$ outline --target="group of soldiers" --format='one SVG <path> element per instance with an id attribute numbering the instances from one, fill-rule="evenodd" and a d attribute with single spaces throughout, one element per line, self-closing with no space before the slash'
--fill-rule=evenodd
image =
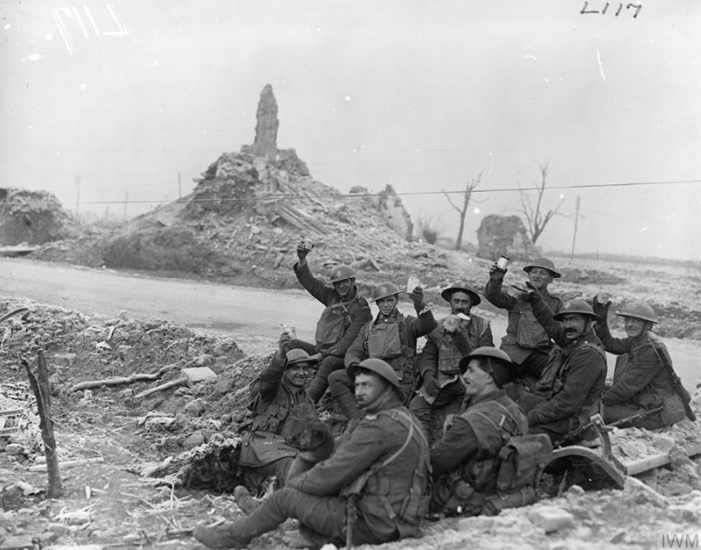
<path id="1" fill-rule="evenodd" d="M 489 322 L 471 311 L 482 299 L 468 282 L 451 284 L 440 293 L 450 307 L 450 314 L 436 321 L 420 286 L 406 289 L 417 315 L 405 315 L 398 310 L 400 289 L 390 281 L 374 287 L 371 298 L 379 310 L 374 319 L 368 301 L 358 293 L 353 268 L 341 265 L 332 269 L 329 283 L 313 275 L 307 262 L 309 247 L 299 246 L 294 271 L 301 285 L 325 307 L 317 326 L 314 345 L 285 332 L 280 336 L 278 350 L 251 388 L 251 422 L 241 444 L 240 467 L 263 479 L 274 475 L 282 486 L 260 501 L 241 485 L 233 493 L 245 517 L 234 522 L 195 528 L 194 538 L 210 548 L 244 548 L 255 537 L 273 529 L 289 518 L 298 519 L 300 532 L 314 548 L 331 541 L 337 544 L 376 544 L 420 535 L 419 522 L 429 515 L 478 515 L 507 501 L 512 507 L 535 501 L 535 478 L 504 481 L 505 445 L 521 437 L 533 437 L 537 447 L 592 441 L 587 425 L 592 414 L 601 413 L 605 422 L 651 429 L 670 425 L 685 418 L 684 406 L 674 387 L 674 375 L 665 345 L 650 330 L 658 320 L 651 307 L 639 302 L 615 313 L 623 318 L 627 338 L 612 338 L 607 322 L 611 301 L 573 299 L 564 303 L 547 289 L 560 274 L 548 258 L 539 258 L 524 266 L 527 288 L 515 293 L 504 290 L 505 267 L 493 264 L 482 297 L 508 313 L 508 326 L 499 349 L 495 348 Z M 328 425 L 317 420 L 317 406 L 327 389 L 349 422 L 338 442 Z M 457 403 L 457 414 L 447 415 L 441 435 L 432 437 L 431 421 L 436 410 Z M 606 351 L 618 356 L 612 382 L 607 382 Z M 417 354 L 417 340 L 427 338 L 421 354 Z"/>

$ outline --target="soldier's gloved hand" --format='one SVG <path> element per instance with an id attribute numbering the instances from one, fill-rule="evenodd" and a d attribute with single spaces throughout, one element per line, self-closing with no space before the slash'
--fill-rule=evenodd
<path id="1" fill-rule="evenodd" d="M 423 374 L 423 387 L 425 391 L 428 395 L 432 397 L 436 397 L 440 391 L 440 387 L 436 378 L 435 373 L 428 371 Z"/>
<path id="2" fill-rule="evenodd" d="M 600 301 L 600 295 L 595 295 L 592 304 L 592 308 L 595 314 L 599 316 L 599 323 L 604 325 L 607 321 L 608 315 L 608 311 L 611 304 L 611 300 L 604 302 Z"/>
<path id="3" fill-rule="evenodd" d="M 320 362 L 323 360 L 324 356 L 321 352 L 309 356 L 311 360 L 315 360 L 316 362 Z"/>
<path id="4" fill-rule="evenodd" d="M 504 270 L 498 267 L 496 262 L 489 268 L 489 274 L 491 281 L 497 284 L 501 284 L 503 281 L 507 270 Z"/>
<path id="5" fill-rule="evenodd" d="M 529 291 L 529 295 L 527 300 L 532 306 L 542 301 L 542 297 L 539 290 L 529 281 L 526 281 L 526 285 Z"/>
<path id="6" fill-rule="evenodd" d="M 414 305 L 414 307 L 417 312 L 421 312 L 424 308 L 424 293 L 422 287 L 415 287 L 409 295 Z"/>

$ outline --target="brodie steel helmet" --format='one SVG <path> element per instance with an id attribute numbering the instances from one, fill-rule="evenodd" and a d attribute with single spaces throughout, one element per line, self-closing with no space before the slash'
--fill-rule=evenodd
<path id="1" fill-rule="evenodd" d="M 345 265 L 340 265 L 333 268 L 330 275 L 330 283 L 335 283 L 343 280 L 355 278 L 355 273 L 353 269 L 349 266 Z"/>
<path id="2" fill-rule="evenodd" d="M 466 356 L 461 359 L 458 366 L 462 374 L 464 374 L 470 361 L 476 358 L 484 358 L 488 359 L 489 370 L 485 371 L 491 375 L 497 385 L 500 387 L 508 381 L 510 377 L 510 371 L 509 367 L 513 364 L 509 356 L 502 350 L 489 346 L 485 346 L 475 349 Z"/>
<path id="3" fill-rule="evenodd" d="M 626 317 L 631 317 L 654 323 L 660 323 L 652 307 L 644 303 L 636 302 L 638 303 L 633 303 L 616 312 L 616 315 Z"/>
<path id="4" fill-rule="evenodd" d="M 480 295 L 476 292 L 472 286 L 465 282 L 455 282 L 444 289 L 441 293 L 441 297 L 446 301 L 450 302 L 453 293 L 460 291 L 467 293 L 471 298 L 472 306 L 478 305 L 481 301 Z"/>
<path id="5" fill-rule="evenodd" d="M 293 349 L 286 352 L 287 366 L 290 366 L 297 363 L 304 362 L 308 363 L 311 365 L 316 364 L 318 361 L 310 356 L 307 352 L 301 349 Z"/>
<path id="6" fill-rule="evenodd" d="M 376 286 L 373 290 L 372 297 L 372 301 L 376 302 L 381 299 L 391 296 L 397 295 L 400 293 L 400 289 L 397 286 L 390 282 L 383 282 Z"/>
<path id="7" fill-rule="evenodd" d="M 399 381 L 397 375 L 394 370 L 389 364 L 382 360 L 377 358 L 368 358 L 357 364 L 354 364 L 348 367 L 348 373 L 353 380 L 357 374 L 359 369 L 365 369 L 373 372 L 386 380 L 396 388 L 399 389 Z"/>
<path id="8" fill-rule="evenodd" d="M 532 268 L 537 267 L 545 269 L 551 272 L 552 276 L 555 278 L 560 278 L 561 274 L 556 271 L 554 264 L 552 261 L 544 257 L 539 257 L 541 258 L 537 258 L 523 267 L 523 271 L 529 273 Z"/>
<path id="9" fill-rule="evenodd" d="M 593 311 L 593 309 L 588 303 L 581 299 L 574 299 L 565 303 L 560 311 L 553 315 L 554 320 L 562 320 L 563 316 L 569 314 L 576 314 L 587 315 L 597 320 L 601 318 Z"/>

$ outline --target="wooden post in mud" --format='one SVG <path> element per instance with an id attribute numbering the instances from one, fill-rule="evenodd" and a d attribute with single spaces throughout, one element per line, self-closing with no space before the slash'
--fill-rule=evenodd
<path id="1" fill-rule="evenodd" d="M 63 490 L 58 463 L 58 459 L 51 415 L 49 374 L 43 351 L 39 349 L 38 356 L 38 379 L 33 374 L 27 361 L 22 358 L 22 363 L 26 370 L 37 402 L 42 438 L 44 445 L 49 484 L 47 494 L 48 498 L 57 498 L 63 495 Z"/>

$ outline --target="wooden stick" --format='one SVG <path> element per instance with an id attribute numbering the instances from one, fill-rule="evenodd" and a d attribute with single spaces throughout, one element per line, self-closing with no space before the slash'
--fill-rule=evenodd
<path id="1" fill-rule="evenodd" d="M 160 378 L 171 366 L 167 366 L 160 369 L 157 373 L 149 374 L 133 374 L 128 377 L 117 377 L 104 380 L 92 381 L 87 381 L 76 384 L 67 390 L 67 393 L 69 393 L 86 389 L 120 385 L 141 381 L 151 381 Z"/>
<path id="2" fill-rule="evenodd" d="M 48 474 L 49 486 L 47 492 L 47 498 L 59 498 L 64 493 L 60 476 L 58 458 L 51 417 L 50 402 L 49 375 L 43 351 L 39 349 L 38 356 L 38 371 L 39 381 L 33 374 L 27 361 L 22 358 L 22 363 L 28 375 L 30 383 L 36 398 L 46 459 L 46 467 Z"/>
<path id="3" fill-rule="evenodd" d="M 96 463 L 103 463 L 104 459 L 101 457 L 95 457 L 97 458 L 74 460 L 70 461 L 66 461 L 58 463 L 58 466 L 62 468 L 70 467 L 79 466 Z M 38 464 L 28 468 L 28 471 L 34 472 L 46 470 L 46 464 Z"/>

